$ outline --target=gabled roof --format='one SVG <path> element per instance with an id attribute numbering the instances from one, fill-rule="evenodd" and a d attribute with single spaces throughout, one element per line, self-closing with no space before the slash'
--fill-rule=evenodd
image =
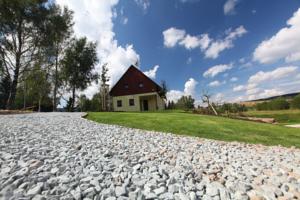
<path id="1" fill-rule="evenodd" d="M 135 66 L 131 65 L 118 81 L 112 88 L 110 91 L 110 95 L 113 96 L 120 96 L 138 94 L 153 92 L 158 92 L 163 89 L 156 83 L 137 68 Z M 140 87 L 142 83 L 143 87 Z"/>

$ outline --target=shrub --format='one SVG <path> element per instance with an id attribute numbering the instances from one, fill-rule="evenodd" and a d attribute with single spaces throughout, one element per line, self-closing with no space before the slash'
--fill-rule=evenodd
<path id="1" fill-rule="evenodd" d="M 298 96 L 295 96 L 291 102 L 291 107 L 293 108 L 300 109 L 300 94 L 296 95 Z"/>
<path id="2" fill-rule="evenodd" d="M 290 107 L 289 103 L 283 98 L 277 98 L 268 102 L 265 102 L 259 103 L 256 105 L 256 109 L 259 110 L 280 110 L 289 109 Z"/>

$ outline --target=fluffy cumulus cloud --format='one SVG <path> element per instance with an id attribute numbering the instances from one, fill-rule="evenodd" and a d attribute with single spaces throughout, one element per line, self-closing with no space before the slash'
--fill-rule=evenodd
<path id="1" fill-rule="evenodd" d="M 223 39 L 217 40 L 213 42 L 205 52 L 205 57 L 208 58 L 212 58 L 214 59 L 218 57 L 220 53 L 221 52 L 227 49 L 229 49 L 233 47 L 234 46 L 233 41 L 238 38 L 242 36 L 247 33 L 247 31 L 242 25 L 234 30 L 227 31 L 227 36 Z"/>
<path id="2" fill-rule="evenodd" d="M 234 46 L 233 41 L 247 33 L 247 31 L 242 25 L 234 30 L 230 29 L 225 32 L 226 37 L 222 39 L 214 40 L 206 33 L 198 36 L 194 36 L 187 34 L 185 30 L 172 27 L 164 31 L 163 32 L 164 42 L 164 46 L 168 48 L 174 47 L 178 45 L 182 46 L 189 50 L 197 48 L 200 48 L 201 51 L 204 52 L 206 58 L 214 59 L 218 57 L 221 52 Z"/>
<path id="3" fill-rule="evenodd" d="M 216 80 L 217 81 L 213 81 L 208 84 L 210 87 L 217 87 L 221 85 L 222 83 L 220 81 Z"/>
<path id="4" fill-rule="evenodd" d="M 185 81 L 184 90 L 185 91 L 175 90 L 170 90 L 167 94 L 167 98 L 169 101 L 173 101 L 175 102 L 184 95 L 190 95 L 194 97 L 195 97 L 196 93 L 196 87 L 198 83 L 195 79 L 191 78 L 186 82 Z"/>
<path id="5" fill-rule="evenodd" d="M 211 77 L 212 78 L 219 74 L 231 69 L 232 68 L 232 64 L 219 64 L 221 65 L 216 65 L 210 68 L 206 71 L 203 74 L 203 76 L 207 78 L 207 77 Z"/>
<path id="6" fill-rule="evenodd" d="M 149 70 L 144 72 L 145 75 L 152 79 L 155 79 L 156 78 L 156 74 L 159 67 L 159 65 L 155 65 L 152 69 Z"/>
<path id="7" fill-rule="evenodd" d="M 260 71 L 253 75 L 249 77 L 247 85 L 238 85 L 232 88 L 234 92 L 240 92 L 245 91 L 245 96 L 244 100 L 250 100 L 264 98 L 272 96 L 281 95 L 287 91 L 291 91 L 295 92 L 297 89 L 291 87 L 297 85 L 295 81 L 297 78 L 297 71 L 298 67 L 294 66 L 287 66 L 283 67 L 279 67 L 271 71 Z M 275 86 L 271 84 L 271 85 L 267 84 L 275 81 L 279 82 Z M 285 81 L 283 84 L 279 81 Z M 288 81 L 288 84 L 284 83 Z"/>
<path id="8" fill-rule="evenodd" d="M 185 95 L 189 95 L 194 96 L 195 94 L 195 90 L 196 86 L 198 83 L 195 79 L 191 78 L 185 83 L 184 93 Z"/>
<path id="9" fill-rule="evenodd" d="M 180 41 L 184 38 L 185 34 L 185 30 L 179 29 L 173 27 L 168 29 L 164 31 L 163 30 L 164 44 L 165 46 L 169 48 L 173 47 Z"/>
<path id="10" fill-rule="evenodd" d="M 104 63 L 108 63 L 109 72 L 107 73 L 110 77 L 110 84 L 113 85 L 127 69 L 130 65 L 135 63 L 139 59 L 139 55 L 135 51 L 132 45 L 129 44 L 124 47 L 120 46 L 115 38 L 115 34 L 113 31 L 113 20 L 116 16 L 115 7 L 119 1 L 117 0 L 107 0 L 103 1 L 93 0 L 86 1 L 82 0 L 75 1 L 65 0 L 56 0 L 57 3 L 62 6 L 66 6 L 70 9 L 74 11 L 74 23 L 75 21 L 74 30 L 76 37 L 81 37 L 85 36 L 91 41 L 97 41 L 98 46 L 97 49 L 98 57 L 101 62 L 96 68 L 96 70 L 99 74 L 101 70 L 101 65 Z M 85 92 L 90 98 L 98 89 L 96 84 L 92 84 Z"/>
<path id="11" fill-rule="evenodd" d="M 280 59 L 285 59 L 286 62 L 300 61 L 300 7 L 294 14 L 287 22 L 287 26 L 278 31 L 275 35 L 268 39 L 260 43 L 253 53 L 253 59 L 262 63 L 271 63 L 276 61 Z"/>
<path id="12" fill-rule="evenodd" d="M 272 71 L 266 71 L 268 72 L 260 71 L 250 77 L 248 82 L 251 83 L 257 84 L 266 81 L 270 81 L 280 79 L 288 76 L 292 74 L 296 71 L 298 67 L 294 66 L 288 66 L 284 67 L 280 67 Z"/>
<path id="13" fill-rule="evenodd" d="M 231 15 L 235 13 L 235 8 L 238 2 L 238 0 L 227 0 L 225 3 L 223 8 L 225 16 L 226 15 Z"/>
<path id="14" fill-rule="evenodd" d="M 241 91 L 245 90 L 245 86 L 243 85 L 239 85 L 234 87 L 233 86 L 233 91 L 238 92 L 236 91 Z"/>

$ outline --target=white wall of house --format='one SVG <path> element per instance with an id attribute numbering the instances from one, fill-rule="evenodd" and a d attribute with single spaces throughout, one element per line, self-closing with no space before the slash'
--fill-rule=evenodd
<path id="1" fill-rule="evenodd" d="M 143 105 L 143 100 L 147 100 L 148 104 L 148 109 L 149 111 L 162 110 L 165 108 L 165 103 L 163 99 L 159 96 L 157 92 L 151 92 L 153 93 L 148 93 L 132 95 L 120 96 L 113 97 L 113 105 L 114 111 L 129 111 L 133 112 L 144 111 L 145 109 Z M 133 99 L 134 103 L 134 105 L 130 105 L 130 99 Z M 121 107 L 119 104 L 118 106 L 118 101 L 121 101 Z"/>

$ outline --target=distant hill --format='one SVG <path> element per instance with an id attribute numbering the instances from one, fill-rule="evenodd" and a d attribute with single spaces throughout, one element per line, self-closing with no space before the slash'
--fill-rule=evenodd
<path id="1" fill-rule="evenodd" d="M 299 94 L 300 94 L 300 92 L 296 92 L 298 93 L 291 93 L 282 95 L 274 96 L 266 98 L 259 99 L 248 101 L 249 102 L 264 101 L 268 101 L 278 98 L 292 99 L 293 98 Z"/>

